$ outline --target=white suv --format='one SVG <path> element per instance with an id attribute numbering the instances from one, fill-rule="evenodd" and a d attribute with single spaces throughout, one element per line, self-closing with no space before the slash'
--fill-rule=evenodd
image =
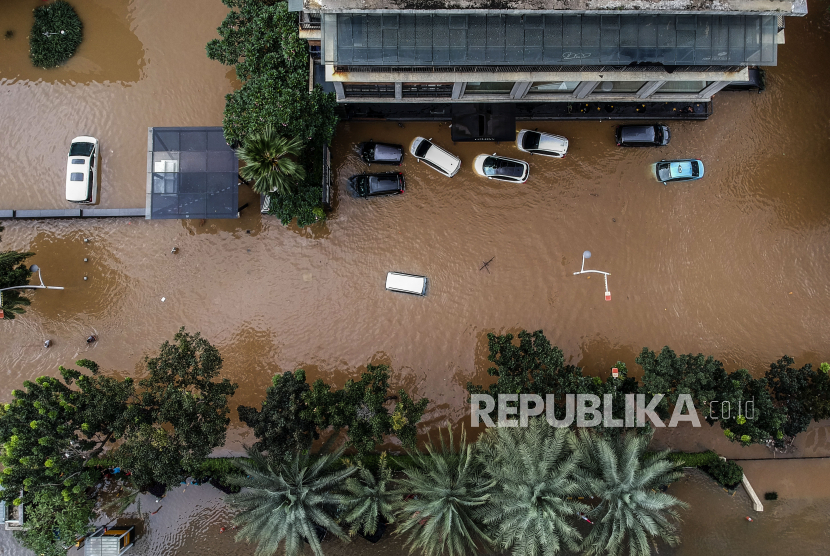
<path id="1" fill-rule="evenodd" d="M 410 149 L 411 154 L 417 159 L 424 162 L 434 169 L 448 177 L 453 177 L 459 170 L 461 166 L 461 162 L 460 158 L 448 152 L 432 143 L 430 139 L 426 139 L 422 137 L 416 137 L 412 143 Z"/>
<path id="2" fill-rule="evenodd" d="M 81 136 L 73 139 L 68 156 L 67 165 L 66 190 L 66 199 L 71 202 L 83 204 L 93 204 L 97 202 L 97 175 L 99 156 L 99 145 L 97 139 L 87 136 Z"/>

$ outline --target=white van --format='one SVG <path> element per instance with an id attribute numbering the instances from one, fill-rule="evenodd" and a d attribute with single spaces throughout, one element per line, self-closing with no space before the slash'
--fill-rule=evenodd
<path id="1" fill-rule="evenodd" d="M 448 152 L 434 144 L 428 139 L 421 137 L 417 137 L 412 143 L 410 149 L 411 154 L 420 161 L 424 162 L 434 169 L 448 177 L 453 177 L 459 170 L 461 166 L 461 162 L 460 158 Z"/>
<path id="2" fill-rule="evenodd" d="M 87 136 L 80 136 L 72 140 L 67 162 L 66 193 L 66 199 L 71 202 L 83 204 L 97 204 L 97 175 L 99 156 L 99 145 L 97 139 Z"/>
<path id="3" fill-rule="evenodd" d="M 425 296 L 428 282 L 426 277 L 422 276 L 393 272 L 388 272 L 386 282 L 386 290 Z"/>

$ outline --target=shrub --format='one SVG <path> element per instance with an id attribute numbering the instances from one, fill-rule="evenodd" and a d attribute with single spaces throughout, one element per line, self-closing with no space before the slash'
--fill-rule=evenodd
<path id="1" fill-rule="evenodd" d="M 61 65 L 74 55 L 83 38 L 83 26 L 74 9 L 65 0 L 57 0 L 56 2 L 36 8 L 33 13 L 35 19 L 30 36 L 30 55 L 32 62 L 36 67 L 51 68 Z"/>
<path id="2" fill-rule="evenodd" d="M 733 461 L 726 461 L 718 459 L 708 465 L 704 470 L 720 484 L 725 487 L 730 489 L 738 485 L 741 481 L 743 477 L 743 471 L 742 467 Z"/>
<path id="3" fill-rule="evenodd" d="M 717 453 L 710 451 L 695 453 L 690 453 L 676 452 L 668 454 L 668 458 L 684 467 L 691 467 L 704 468 L 719 460 Z"/>
<path id="4" fill-rule="evenodd" d="M 778 496 L 777 492 L 773 491 L 771 492 L 766 492 L 764 496 L 765 500 L 770 500 L 768 501 L 777 500 Z"/>

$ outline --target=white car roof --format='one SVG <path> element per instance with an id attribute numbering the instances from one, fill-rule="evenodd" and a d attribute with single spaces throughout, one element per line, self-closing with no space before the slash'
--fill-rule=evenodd
<path id="1" fill-rule="evenodd" d="M 386 289 L 389 290 L 420 295 L 424 295 L 426 290 L 427 277 L 394 272 L 388 272 L 386 282 Z"/>
<path id="2" fill-rule="evenodd" d="M 452 176 L 458 170 L 461 164 L 460 158 L 446 151 L 429 140 L 431 146 L 425 154 L 423 158 L 441 168 Z M 413 143 L 411 151 L 413 156 L 419 144 L 426 139 L 419 137 Z"/>
<path id="3" fill-rule="evenodd" d="M 83 202 L 88 198 L 89 190 L 89 186 L 90 156 L 76 155 L 68 156 L 67 161 L 66 190 L 66 197 L 68 201 Z M 98 142 L 95 138 L 87 136 L 80 136 L 73 139 L 72 143 L 91 143 L 97 147 Z M 78 180 L 73 180 L 73 174 L 81 178 Z M 93 152 L 97 157 L 97 151 Z"/>
<path id="4" fill-rule="evenodd" d="M 563 137 L 551 134 L 541 133 L 540 143 L 538 148 L 542 150 L 550 150 L 560 152 L 567 151 L 568 145 L 568 140 Z"/>

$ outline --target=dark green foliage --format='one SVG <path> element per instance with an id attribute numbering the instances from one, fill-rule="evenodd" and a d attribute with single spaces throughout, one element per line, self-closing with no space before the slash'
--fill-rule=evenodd
<path id="1" fill-rule="evenodd" d="M 342 540 L 349 539 L 330 513 L 341 502 L 341 497 L 333 492 L 358 469 L 352 467 L 336 470 L 332 468 L 344 451 L 342 447 L 337 452 L 320 456 L 313 461 L 309 454 L 296 454 L 289 463 L 279 463 L 265 457 L 253 450 L 248 451 L 249 460 L 238 462 L 243 474 L 231 481 L 244 489 L 240 493 L 227 496 L 227 503 L 241 511 L 234 519 L 234 524 L 241 526 L 235 539 L 257 543 L 255 556 L 272 556 L 282 544 L 285 556 L 297 556 L 303 552 L 304 540 L 308 542 L 315 556 L 322 556 L 323 552 L 314 526 L 322 527 Z"/>
<path id="2" fill-rule="evenodd" d="M 589 513 L 594 524 L 582 545 L 583 553 L 590 555 L 616 556 L 624 553 L 633 556 L 648 556 L 658 540 L 672 546 L 679 544 L 678 525 L 679 515 L 677 509 L 688 506 L 660 489 L 681 477 L 677 464 L 668 459 L 668 451 L 646 456 L 646 448 L 651 439 L 649 435 L 624 434 L 614 438 L 606 438 L 584 428 L 579 434 L 572 436 L 572 448 L 579 463 L 575 474 L 589 492 L 601 500 L 601 504 Z"/>
<path id="3" fill-rule="evenodd" d="M 823 397 L 826 404 L 826 395 L 822 396 L 820 384 L 821 378 L 817 372 L 812 370 L 812 364 L 807 364 L 800 368 L 793 368 L 794 358 L 785 355 L 775 363 L 771 364 L 766 376 L 770 391 L 776 406 L 787 415 L 783 427 L 783 434 L 788 437 L 793 437 L 806 430 L 813 419 L 819 420 L 824 418 L 823 412 L 818 409 Z"/>
<path id="4" fill-rule="evenodd" d="M 569 449 L 568 439 L 573 433 L 568 429 L 550 427 L 544 418 L 533 418 L 527 428 L 490 428 L 480 438 L 478 444 L 478 457 L 487 475 L 495 484 L 489 499 L 479 513 L 498 552 L 507 552 L 514 556 L 556 555 L 563 550 L 577 551 L 581 538 L 572 518 L 580 512 L 587 512 L 589 507 L 576 499 L 584 493 L 584 489 L 573 476 L 578 462 Z"/>
<path id="5" fill-rule="evenodd" d="M 518 334 L 519 346 L 513 345 L 513 334 L 502 335 L 488 334 L 489 360 L 497 366 L 488 368 L 488 374 L 498 377 L 497 382 L 489 386 L 486 390 L 481 386 L 468 383 L 467 388 L 470 393 L 486 393 L 493 396 L 500 394 L 535 394 L 539 395 L 577 393 L 582 377 L 581 369 L 571 365 L 565 365 L 562 350 L 556 346 L 552 346 L 541 330 L 530 333 L 524 330 Z"/>
<path id="6" fill-rule="evenodd" d="M 369 468 L 359 464 L 357 474 L 347 479 L 345 483 L 345 490 L 341 502 L 341 507 L 345 514 L 341 519 L 350 525 L 349 535 L 361 534 L 365 536 L 371 536 L 375 534 L 381 522 L 394 523 L 393 507 L 400 501 L 400 494 L 391 490 L 392 477 L 385 452 L 380 456 L 375 473 Z"/>
<path id="7" fill-rule="evenodd" d="M 777 492 L 773 491 L 769 492 L 766 492 L 764 496 L 765 500 L 772 501 L 777 500 L 778 496 Z"/>
<path id="8" fill-rule="evenodd" d="M 328 144 L 333 136 L 337 121 L 334 111 L 336 104 L 335 95 L 323 93 L 318 86 L 312 93 L 308 92 L 308 46 L 306 41 L 299 38 L 297 15 L 287 11 L 286 2 L 266 2 L 250 0 L 222 0 L 232 9 L 218 30 L 221 38 L 209 42 L 207 46 L 208 57 L 227 65 L 235 65 L 237 76 L 243 84 L 242 88 L 226 97 L 226 106 L 223 124 L 227 141 L 232 145 L 242 144 L 246 135 L 263 129 L 266 124 L 274 124 L 284 135 L 301 138 L 304 142 L 316 145 Z"/>
<path id="9" fill-rule="evenodd" d="M 676 403 L 679 394 L 690 394 L 695 403 L 705 418 L 709 417 L 709 401 L 722 399 L 717 397 L 718 389 L 726 376 L 722 363 L 710 356 L 686 354 L 677 355 L 666 345 L 658 355 L 644 347 L 636 362 L 644 368 L 643 381 L 643 390 L 650 395 L 661 394 L 665 396 L 658 406 L 657 412 L 664 420 L 669 417 Z"/>
<path id="10" fill-rule="evenodd" d="M 29 282 L 32 272 L 23 262 L 35 254 L 31 252 L 0 251 L 0 289 L 25 285 Z M 23 307 L 30 305 L 31 301 L 22 295 L 23 290 L 9 290 L 2 293 L 2 308 L 4 312 L 4 319 L 14 319 L 16 315 L 24 313 Z"/>
<path id="11" fill-rule="evenodd" d="M 716 398 L 720 403 L 719 423 L 725 434 L 731 441 L 739 442 L 746 446 L 757 443 L 781 446 L 784 437 L 783 428 L 786 418 L 785 413 L 774 405 L 773 400 L 767 387 L 767 380 L 764 378 L 754 379 L 745 368 L 729 374 L 720 387 Z M 746 402 L 753 402 L 751 407 L 748 415 Z M 727 411 L 729 418 L 724 418 L 724 411 Z M 728 412 L 725 407 L 724 402 L 728 402 Z"/>
<path id="12" fill-rule="evenodd" d="M 677 464 L 680 467 L 705 467 L 718 459 L 717 453 L 710 451 L 695 453 L 674 452 L 668 453 L 666 457 Z"/>
<path id="13" fill-rule="evenodd" d="M 67 556 L 67 547 L 73 545 L 76 539 L 91 529 L 90 521 L 92 502 L 81 493 L 68 501 L 62 501 L 48 491 L 40 491 L 34 495 L 34 499 L 31 505 L 25 507 L 24 514 L 28 530 L 14 533 L 22 545 L 39 555 L 48 556 Z"/>
<path id="14" fill-rule="evenodd" d="M 728 488 L 734 488 L 740 483 L 743 477 L 743 471 L 742 467 L 732 460 L 725 461 L 718 458 L 705 467 L 705 471 L 717 481 L 721 485 Z"/>
<path id="15" fill-rule="evenodd" d="M 214 448 L 224 444 L 229 418 L 228 400 L 238 387 L 227 379 L 214 382 L 222 367 L 222 359 L 217 349 L 197 333 L 191 336 L 183 328 L 175 335 L 173 345 L 165 340 L 157 357 L 145 358 L 144 364 L 150 376 L 140 381 L 139 402 L 130 408 L 129 425 L 124 436 L 124 442 L 117 450 L 115 456 L 125 468 L 132 470 L 136 483 L 142 488 L 155 482 L 168 486 L 178 484 L 183 475 L 192 475 Z"/>
<path id="16" fill-rule="evenodd" d="M 305 227 L 325 218 L 325 213 L 322 208 L 322 188 L 318 186 L 306 186 L 301 187 L 295 192 L 285 195 L 270 194 L 270 207 L 268 213 L 277 217 L 283 225 L 288 226 L 295 217 L 300 228 Z"/>
<path id="17" fill-rule="evenodd" d="M 308 411 L 308 406 L 302 396 L 311 389 L 306 382 L 305 371 L 298 370 L 293 373 L 287 372 L 282 375 L 275 375 L 262 403 L 261 412 L 252 407 L 242 406 L 238 408 L 240 420 L 252 428 L 258 440 L 253 447 L 256 451 L 267 452 L 273 459 L 308 450 L 312 442 L 319 437 L 314 422 L 302 416 Z"/>
<path id="18" fill-rule="evenodd" d="M 58 0 L 49 4 L 34 8 L 34 23 L 30 36 L 30 56 L 34 67 L 51 68 L 61 65 L 74 55 L 83 38 L 83 26 L 74 9 L 65 0 Z"/>
<path id="19" fill-rule="evenodd" d="M 405 477 L 398 482 L 401 491 L 405 498 L 400 507 L 398 533 L 407 537 L 406 544 L 410 546 L 410 552 L 417 551 L 425 556 L 478 554 L 480 549 L 492 543 L 478 517 L 478 512 L 489 499 L 494 485 L 493 481 L 483 477 L 475 453 L 475 445 L 466 443 L 466 434 L 463 430 L 458 448 L 454 445 L 452 429 L 448 426 L 448 442 L 439 431 L 439 446 L 434 446 L 431 440 L 426 446 L 427 454 L 417 452 L 411 453 L 413 464 L 404 468 Z"/>
<path id="20" fill-rule="evenodd" d="M 347 445 L 356 449 L 360 455 L 371 452 L 376 445 L 383 442 L 383 437 L 395 432 L 402 441 L 406 439 L 409 448 L 413 447 L 416 434 L 416 426 L 423 414 L 428 403 L 426 398 L 416 401 L 411 400 L 403 390 L 399 391 L 398 407 L 394 412 L 397 416 L 393 423 L 393 417 L 385 406 L 387 402 L 394 400 L 395 396 L 389 396 L 389 381 L 390 369 L 385 365 L 369 365 L 358 382 L 349 378 L 342 389 L 334 390 L 320 379 L 316 380 L 308 393 L 303 396 L 309 408 L 303 414 L 304 418 L 312 419 L 317 427 L 322 430 L 332 426 L 336 430 L 347 429 L 348 435 Z"/>

